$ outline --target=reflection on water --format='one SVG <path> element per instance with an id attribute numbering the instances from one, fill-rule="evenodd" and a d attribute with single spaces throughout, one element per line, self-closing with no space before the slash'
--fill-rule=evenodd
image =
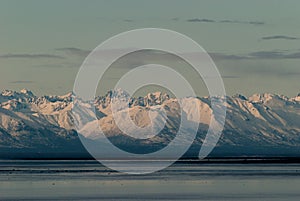
<path id="1" fill-rule="evenodd" d="M 186 163 L 176 164 L 162 171 L 148 175 L 128 175 L 112 171 L 92 161 L 0 161 L 0 200 L 11 199 L 18 199 L 39 200 L 43 199 L 56 200 L 100 200 L 155 200 L 159 199 L 168 200 L 300 200 L 300 164 L 204 164 Z"/>

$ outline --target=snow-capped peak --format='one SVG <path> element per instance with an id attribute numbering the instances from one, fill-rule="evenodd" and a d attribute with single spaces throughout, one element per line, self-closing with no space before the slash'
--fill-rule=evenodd
<path id="1" fill-rule="evenodd" d="M 291 97 L 291 101 L 293 101 L 300 102 L 300 92 L 296 97 L 292 98 Z"/>
<path id="2" fill-rule="evenodd" d="M 231 97 L 233 98 L 237 98 L 245 101 L 248 100 L 247 97 L 241 94 L 237 94 Z"/>
<path id="3" fill-rule="evenodd" d="M 242 95 L 236 95 L 232 97 L 226 97 L 227 113 L 225 125 L 220 144 L 229 145 L 245 146 L 247 147 L 264 145 L 273 146 L 282 146 L 300 147 L 300 141 L 299 135 L 300 131 L 299 123 L 300 119 L 300 94 L 293 98 L 288 99 L 287 97 L 268 93 L 263 94 L 255 94 L 247 98 Z M 10 146 L 14 147 L 16 142 L 23 145 L 26 139 L 27 145 L 43 142 L 55 144 L 61 133 L 66 133 L 65 129 L 69 130 L 74 128 L 74 118 L 72 111 L 73 99 L 74 93 L 69 93 L 62 96 L 48 96 L 36 97 L 28 90 L 21 90 L 21 92 L 17 92 L 6 90 L 0 94 L 0 146 L 6 143 Z M 213 119 L 217 119 L 219 114 L 216 112 L 212 111 L 210 100 L 223 97 L 185 98 L 181 99 L 171 98 L 166 94 L 160 92 L 150 93 L 143 97 L 134 98 L 122 90 L 111 90 L 105 96 L 97 97 L 94 102 L 98 120 L 92 122 L 96 129 L 99 125 L 108 136 L 119 136 L 123 134 L 117 125 L 112 114 L 111 109 L 113 98 L 124 98 L 129 101 L 129 113 L 130 117 L 137 126 L 142 128 L 152 123 L 149 120 L 151 113 L 157 115 L 157 125 L 161 123 L 164 116 L 160 111 L 166 111 L 166 123 L 162 130 L 163 134 L 152 138 L 157 143 L 166 143 L 174 136 L 179 128 L 182 116 L 180 110 L 181 110 L 180 101 L 185 100 L 185 104 L 183 108 L 183 115 L 188 121 L 200 124 L 199 131 L 199 136 L 195 142 L 197 143 L 202 141 L 205 135 L 207 127 Z M 80 117 L 76 119 L 83 124 L 84 128 L 93 131 L 90 124 L 85 125 L 85 121 L 91 118 L 90 110 L 83 110 Z M 130 147 L 130 141 L 120 140 L 124 138 L 116 138 Z M 200 113 L 200 120 L 195 113 L 195 107 Z M 21 135 L 25 138 L 14 137 Z M 120 113 L 124 112 L 121 107 Z M 37 134 L 42 137 L 36 137 Z M 11 139 L 10 145 L 8 139 Z"/>
<path id="4" fill-rule="evenodd" d="M 155 92 L 153 93 L 148 93 L 144 98 L 145 104 L 148 106 L 158 105 L 162 104 L 162 103 L 170 98 L 168 94 L 160 92 Z"/>
<path id="5" fill-rule="evenodd" d="M 288 101 L 288 98 L 286 96 L 274 94 L 268 93 L 265 93 L 261 94 L 255 94 L 249 97 L 249 101 L 253 103 L 267 103 L 271 101 Z"/>
<path id="6" fill-rule="evenodd" d="M 28 96 L 34 96 L 34 93 L 33 95 L 32 91 L 29 90 L 24 88 L 25 89 L 20 90 L 20 93 Z"/>
<path id="7" fill-rule="evenodd" d="M 9 90 L 4 90 L 1 94 L 2 96 L 11 97 L 15 95 L 17 93 L 15 91 Z"/>

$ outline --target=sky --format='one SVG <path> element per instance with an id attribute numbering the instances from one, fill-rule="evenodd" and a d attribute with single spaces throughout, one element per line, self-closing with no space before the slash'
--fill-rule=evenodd
<path id="1" fill-rule="evenodd" d="M 205 1 L 153 0 L 149 1 L 131 0 L 110 1 L 92 0 L 87 1 L 77 0 L 53 0 L 49 1 L 31 0 L 22 1 L 16 0 L 0 0 L 0 90 L 8 89 L 17 90 L 28 88 L 38 95 L 55 94 L 60 95 L 68 93 L 72 90 L 76 75 L 83 61 L 90 51 L 97 47 L 100 43 L 117 34 L 134 29 L 151 27 L 168 29 L 173 30 L 188 36 L 200 44 L 212 57 L 222 76 L 227 94 L 232 95 L 239 93 L 249 96 L 255 93 L 262 93 L 266 92 L 286 95 L 292 97 L 297 95 L 300 91 L 300 62 L 300 14 L 299 10 L 300 0 L 288 0 L 284 1 L 276 0 L 209 0 Z M 120 63 L 110 71 L 101 87 L 100 94 L 113 87 L 115 80 L 130 67 L 129 63 Z M 206 95 L 207 92 L 203 83 L 195 78 L 191 82 L 195 85 L 199 84 L 197 95 Z M 187 69 L 187 66 L 182 65 L 175 68 Z"/>

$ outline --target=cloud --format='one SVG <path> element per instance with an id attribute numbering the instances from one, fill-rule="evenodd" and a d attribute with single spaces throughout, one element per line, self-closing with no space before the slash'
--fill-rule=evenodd
<path id="1" fill-rule="evenodd" d="M 245 22 L 241 21 L 241 23 L 247 24 L 258 25 L 264 25 L 265 23 L 266 22 L 257 21 L 253 21 Z"/>
<path id="2" fill-rule="evenodd" d="M 231 20 L 220 20 L 219 23 L 224 23 L 239 24 L 243 24 L 258 25 L 264 25 L 265 23 L 266 22 L 258 21 L 247 21 Z"/>
<path id="3" fill-rule="evenodd" d="M 290 53 L 287 54 L 282 52 L 283 51 L 259 51 L 257 52 L 253 52 L 249 54 L 250 58 L 261 59 L 300 59 L 300 52 Z"/>
<path id="4" fill-rule="evenodd" d="M 300 38 L 288 36 L 282 35 L 275 35 L 273 36 L 269 36 L 263 37 L 260 39 L 265 40 L 274 40 L 278 39 L 289 40 L 297 40 Z"/>
<path id="5" fill-rule="evenodd" d="M 272 59 L 300 59 L 300 50 L 295 52 L 296 51 L 281 51 L 275 50 L 277 51 L 259 51 L 251 52 L 243 54 L 232 54 L 234 53 L 229 54 L 217 52 L 207 52 L 214 60 L 229 60 L 233 61 L 244 60 Z M 144 50 L 142 51 L 133 52 L 125 57 L 121 57 L 115 64 L 121 68 L 130 68 L 133 66 L 137 66 L 147 64 L 148 61 L 152 61 L 154 59 L 162 61 L 175 61 L 179 60 L 171 54 L 165 52 L 149 50 Z M 99 53 L 107 55 L 107 57 L 112 57 L 118 55 L 121 49 L 114 49 L 108 50 L 99 52 Z M 189 58 L 200 59 L 201 61 L 201 54 L 198 52 L 187 52 L 185 53 Z"/>
<path id="6" fill-rule="evenodd" d="M 195 19 L 188 19 L 187 22 L 200 22 L 213 23 L 217 21 L 211 19 L 207 19 L 203 18 L 205 19 L 193 18 Z"/>
<path id="7" fill-rule="evenodd" d="M 225 19 L 223 20 L 216 20 L 204 18 L 196 18 L 192 19 L 185 20 L 188 22 L 193 22 L 198 23 L 196 22 L 209 23 L 220 23 L 237 24 L 242 24 L 259 25 L 264 25 L 265 23 L 266 22 L 258 21 L 248 21 L 232 20 Z"/>
<path id="8" fill-rule="evenodd" d="M 300 59 L 300 52 L 287 53 L 284 51 L 258 51 L 256 52 L 252 52 L 248 54 L 243 55 L 239 55 L 220 53 L 209 53 L 212 58 L 216 60 L 242 60 L 261 59 Z"/>
<path id="9" fill-rule="evenodd" d="M 294 53 L 286 55 L 286 58 L 295 59 L 300 59 L 300 52 L 295 52 L 297 53 Z"/>
<path id="10" fill-rule="evenodd" d="M 35 83 L 33 81 L 21 80 L 17 81 L 13 81 L 9 83 L 16 84 L 28 84 Z"/>
<path id="11" fill-rule="evenodd" d="M 237 60 L 248 59 L 248 57 L 247 56 L 239 55 L 230 54 L 218 53 L 209 53 L 209 54 L 213 59 L 220 60 Z"/>
<path id="12" fill-rule="evenodd" d="M 234 60 L 267 59 L 300 59 L 300 50 L 297 52 L 293 52 L 287 53 L 287 51 L 261 51 L 251 52 L 247 54 L 230 54 L 214 52 L 209 52 L 209 54 L 213 59 L 218 60 Z M 137 65 L 137 64 L 141 65 L 144 64 L 139 62 L 144 59 L 150 59 L 146 56 L 148 56 L 147 51 L 149 51 L 150 55 L 155 55 L 159 54 L 163 55 L 167 53 L 158 51 L 146 50 L 135 52 L 135 48 L 126 50 L 126 51 L 130 51 L 136 56 L 128 58 L 122 60 L 123 63 L 118 65 L 125 66 L 125 63 L 129 65 Z M 78 55 L 85 57 L 92 51 L 87 50 L 83 50 L 78 48 L 59 48 L 58 51 L 63 51 L 69 54 Z M 107 57 L 113 57 L 117 56 L 125 50 L 123 49 L 108 49 L 106 50 L 99 50 L 99 54 L 104 55 Z M 185 53 L 194 56 L 199 56 L 199 54 L 190 52 L 191 53 Z"/>
<path id="13" fill-rule="evenodd" d="M 260 51 L 256 52 L 253 52 L 248 55 L 251 57 L 261 59 L 274 59 L 281 58 L 285 55 L 282 52 L 278 51 Z"/>
<path id="14" fill-rule="evenodd" d="M 64 59 L 66 58 L 58 55 L 46 54 L 3 54 L 5 55 L 0 55 L 0 58 L 9 59 Z"/>
<path id="15" fill-rule="evenodd" d="M 259 52 L 253 52 L 248 54 L 242 55 L 234 54 L 230 54 L 211 52 L 209 54 L 213 59 L 218 60 L 235 60 L 256 59 L 278 59 L 282 58 L 291 59 L 299 58 L 300 51 L 299 53 L 285 54 L 281 52 L 277 51 L 261 51 Z M 168 54 L 166 53 L 157 51 L 149 50 L 142 50 L 144 51 L 139 51 L 140 53 L 136 52 L 135 55 L 137 54 L 139 56 L 127 58 L 126 62 L 123 58 L 122 63 L 123 64 L 117 64 L 121 66 L 119 67 L 125 68 L 125 63 L 129 65 L 130 66 L 143 65 L 146 63 L 140 63 L 141 60 L 146 59 L 148 54 L 145 52 L 149 51 L 150 55 L 157 54 Z M 85 57 L 92 51 L 88 50 L 85 50 L 77 48 L 71 47 L 67 47 L 63 48 L 58 48 L 54 50 L 65 52 L 64 53 L 78 56 Z M 99 50 L 99 54 L 104 55 L 108 57 L 113 57 L 117 56 L 125 50 L 123 49 L 108 49 L 106 50 Z M 132 49 L 128 48 L 130 49 L 126 49 L 126 51 L 132 51 L 131 55 L 135 52 L 135 48 Z M 198 53 L 186 53 L 194 56 L 198 56 Z"/>
<path id="16" fill-rule="evenodd" d="M 69 47 L 66 47 L 62 48 L 58 48 L 54 50 L 59 51 L 60 51 L 70 55 L 80 56 L 83 57 L 85 57 L 92 51 L 88 50 L 84 50 L 79 48 Z"/>

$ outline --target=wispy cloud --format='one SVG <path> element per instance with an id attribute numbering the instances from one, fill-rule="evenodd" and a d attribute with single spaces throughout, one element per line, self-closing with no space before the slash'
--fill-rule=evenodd
<path id="1" fill-rule="evenodd" d="M 239 22 L 245 24 L 259 25 L 264 25 L 265 23 L 266 22 L 258 21 L 247 21 L 249 22 L 246 21 L 242 22 L 244 21 Z"/>
<path id="2" fill-rule="evenodd" d="M 5 55 L 0 55 L 0 58 L 7 59 L 65 59 L 65 57 L 57 55 L 49 54 L 3 54 Z"/>
<path id="3" fill-rule="evenodd" d="M 217 20 L 204 18 L 192 18 L 194 19 L 189 19 L 185 20 L 188 22 L 203 23 L 220 23 L 237 24 L 241 24 L 258 25 L 263 25 L 266 23 L 262 21 L 248 21 L 232 20 L 225 19 L 221 20 Z"/>
<path id="4" fill-rule="evenodd" d="M 55 50 L 63 52 L 67 54 L 72 55 L 78 56 L 85 57 L 90 53 L 90 50 L 86 50 L 78 48 L 72 47 L 66 47 L 62 48 L 59 48 L 55 49 Z"/>
<path id="5" fill-rule="evenodd" d="M 248 59 L 248 57 L 247 56 L 239 55 L 230 54 L 218 53 L 209 53 L 209 54 L 213 59 L 218 60 L 237 60 Z"/>
<path id="6" fill-rule="evenodd" d="M 273 36 L 269 36 L 263 37 L 260 39 L 265 40 L 281 40 L 279 39 L 286 40 L 297 40 L 300 38 L 288 36 L 282 35 L 275 35 Z"/>
<path id="7" fill-rule="evenodd" d="M 227 54 L 221 53 L 209 53 L 212 58 L 218 60 L 242 60 L 249 59 L 247 60 L 254 59 L 300 59 L 300 52 L 295 52 L 287 53 L 284 51 L 259 51 L 255 52 L 252 52 L 248 54 L 242 55 Z"/>
<path id="8" fill-rule="evenodd" d="M 249 54 L 250 58 L 252 57 L 258 59 L 300 59 L 300 52 L 289 53 L 285 53 L 281 51 L 259 51 L 257 52 L 253 52 Z"/>
<path id="9" fill-rule="evenodd" d="M 219 23 L 224 23 L 239 24 L 243 24 L 258 25 L 264 25 L 265 23 L 266 22 L 258 21 L 248 21 L 232 20 L 220 20 Z"/>
<path id="10" fill-rule="evenodd" d="M 211 19 L 207 19 L 203 18 L 204 19 L 195 18 L 193 19 L 188 19 L 187 22 L 200 22 L 213 23 L 217 21 Z"/>

